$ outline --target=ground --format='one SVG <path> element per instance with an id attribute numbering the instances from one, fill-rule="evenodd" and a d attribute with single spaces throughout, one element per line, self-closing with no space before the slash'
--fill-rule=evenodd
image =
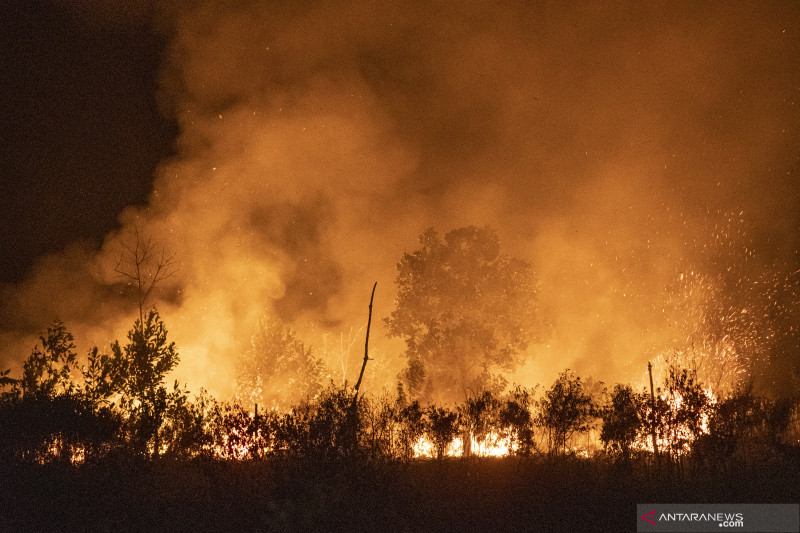
<path id="1" fill-rule="evenodd" d="M 539 459 L 502 458 L 425 460 L 404 464 L 321 464 L 272 460 L 256 462 L 187 461 L 136 462 L 127 459 L 80 467 L 62 466 L 2 466 L 0 486 L 0 531 L 480 531 L 635 531 L 637 503 L 784 503 L 800 501 L 800 459 L 792 458 L 777 464 L 742 470 L 730 466 L 723 471 L 657 473 L 644 464 L 623 466 L 599 459 Z"/>

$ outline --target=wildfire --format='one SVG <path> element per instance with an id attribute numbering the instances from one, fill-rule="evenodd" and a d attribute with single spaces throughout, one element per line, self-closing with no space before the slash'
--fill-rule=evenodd
<path id="1" fill-rule="evenodd" d="M 667 430 L 660 433 L 656 439 L 659 451 L 667 450 L 678 455 L 686 455 L 690 450 L 691 444 L 697 436 L 709 433 L 709 410 L 703 410 L 700 414 L 698 426 L 698 434 L 694 435 L 686 423 L 680 421 L 679 413 L 684 403 L 683 395 L 679 391 L 663 392 L 657 397 L 668 406 L 667 412 L 662 415 L 665 420 L 673 422 L 667 424 Z M 651 434 L 643 435 L 634 447 L 640 450 L 654 452 Z M 708 406 L 712 407 L 718 402 L 711 388 L 702 390 L 708 401 Z"/>
<path id="2" fill-rule="evenodd" d="M 496 431 L 490 431 L 484 439 L 479 439 L 472 436 L 470 442 L 470 455 L 481 457 L 503 457 L 513 454 L 517 449 L 517 445 L 510 442 L 510 438 L 501 434 Z M 413 448 L 415 458 L 432 458 L 436 457 L 436 448 L 434 443 L 426 437 L 420 437 L 417 441 Z M 456 437 L 446 447 L 444 455 L 448 457 L 459 457 L 464 456 L 465 452 L 464 447 L 464 441 L 462 437 Z"/>

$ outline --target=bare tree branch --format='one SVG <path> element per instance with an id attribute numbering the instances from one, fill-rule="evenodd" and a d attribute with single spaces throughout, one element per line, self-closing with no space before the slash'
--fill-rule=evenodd
<path id="1" fill-rule="evenodd" d="M 374 295 L 377 284 L 376 281 L 373 287 L 369 305 L 369 313 L 366 334 L 364 359 L 359 377 L 354 389 L 353 405 L 355 406 L 360 386 L 366 365 L 369 359 L 368 352 L 369 333 L 370 329 Z"/>
<path id="2" fill-rule="evenodd" d="M 119 244 L 123 250 L 120 254 L 114 270 L 121 276 L 129 280 L 129 285 L 135 284 L 137 293 L 137 305 L 139 309 L 140 324 L 143 323 L 144 310 L 152 292 L 159 283 L 175 275 L 179 269 L 175 262 L 175 254 L 167 254 L 163 246 L 160 254 L 156 256 L 154 252 L 155 245 L 151 237 L 144 238 L 136 226 L 133 231 L 133 244 L 122 240 Z"/>

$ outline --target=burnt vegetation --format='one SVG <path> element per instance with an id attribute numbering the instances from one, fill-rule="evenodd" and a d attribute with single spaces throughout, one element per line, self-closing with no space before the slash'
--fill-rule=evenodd
<path id="1" fill-rule="evenodd" d="M 407 337 L 408 363 L 393 393 L 359 393 L 357 388 L 324 381 L 323 363 L 285 324 L 263 320 L 248 350 L 237 363 L 239 395 L 223 402 L 201 390 L 195 395 L 166 376 L 180 364 L 178 352 L 157 309 L 144 310 L 145 298 L 137 298 L 140 314 L 123 343 L 113 342 L 107 354 L 94 347 L 83 359 L 75 351 L 74 338 L 62 322 L 53 322 L 23 364 L 19 378 L 0 371 L 0 530 L 72 530 L 85 528 L 86 515 L 95 530 L 550 530 L 633 530 L 635 503 L 651 501 L 724 502 L 796 502 L 800 469 L 800 398 L 760 396 L 746 385 L 720 397 L 710 392 L 692 369 L 672 365 L 652 390 L 621 383 L 610 387 L 565 369 L 549 387 L 508 386 L 499 377 L 502 369 L 512 367 L 531 335 L 503 315 L 524 313 L 534 322 L 534 307 L 522 304 L 521 294 L 535 295 L 535 283 L 526 266 L 503 257 L 491 232 L 469 228 L 440 240 L 430 231 L 423 234 L 421 253 L 406 255 L 398 267 L 402 298 L 388 322 L 392 333 Z M 514 306 L 482 297 L 515 280 L 525 283 L 509 296 Z M 476 254 L 480 257 L 477 281 L 464 265 Z M 436 296 L 437 275 L 456 288 Z M 469 286 L 477 289 L 464 302 L 451 299 Z M 436 389 L 452 365 L 451 387 Z M 292 393 L 301 399 L 289 403 L 284 398 Z M 474 301 L 488 307 L 475 312 Z M 461 399 L 448 401 L 456 389 Z"/>

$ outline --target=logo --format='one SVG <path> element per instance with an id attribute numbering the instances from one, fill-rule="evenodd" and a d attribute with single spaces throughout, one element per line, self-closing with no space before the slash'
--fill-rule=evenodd
<path id="1" fill-rule="evenodd" d="M 653 510 L 641 516 L 641 519 L 646 521 L 650 523 L 650 524 L 657 525 L 655 521 L 654 522 L 656 510 Z M 650 518 L 647 517 L 652 517 Z"/>
<path id="2" fill-rule="evenodd" d="M 760 533 L 772 531 L 786 531 L 800 533 L 800 504 L 672 504 L 652 503 L 637 504 L 636 515 L 636 528 L 640 533 L 653 532 L 716 532 L 731 531 L 739 533 Z"/>

